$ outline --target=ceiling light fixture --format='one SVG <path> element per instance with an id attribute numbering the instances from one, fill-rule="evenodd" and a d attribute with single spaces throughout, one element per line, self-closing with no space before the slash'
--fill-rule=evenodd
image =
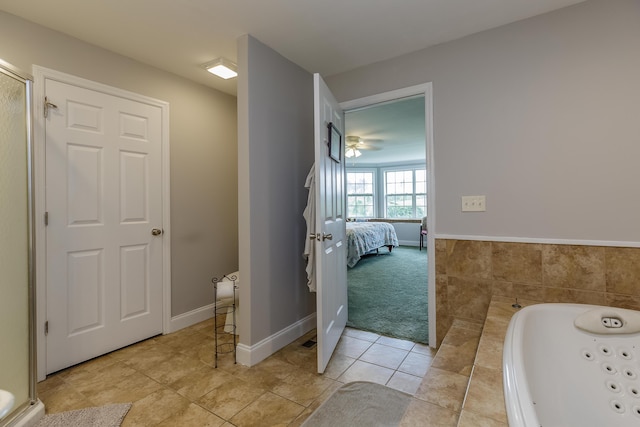
<path id="1" fill-rule="evenodd" d="M 347 147 L 345 154 L 345 155 L 347 158 L 356 157 L 356 158 L 360 156 L 362 153 L 357 149 L 353 147 Z"/>
<path id="2" fill-rule="evenodd" d="M 226 80 L 237 76 L 237 68 L 236 64 L 229 60 L 221 57 L 201 65 L 202 67 L 211 73 Z"/>
<path id="3" fill-rule="evenodd" d="M 357 149 L 358 144 L 363 143 L 359 136 L 348 135 L 346 138 L 346 143 L 345 157 L 349 158 L 361 156 L 362 153 Z"/>

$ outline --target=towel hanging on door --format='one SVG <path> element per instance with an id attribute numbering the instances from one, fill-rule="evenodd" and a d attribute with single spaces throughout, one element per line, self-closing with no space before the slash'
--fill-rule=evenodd
<path id="1" fill-rule="evenodd" d="M 312 165 L 304 185 L 309 191 L 307 205 L 303 212 L 303 217 L 305 218 L 307 229 L 305 237 L 305 243 L 303 257 L 306 261 L 307 284 L 311 293 L 316 291 L 315 268 L 315 240 L 308 238 L 315 228 L 316 215 L 315 198 L 315 165 Z"/>

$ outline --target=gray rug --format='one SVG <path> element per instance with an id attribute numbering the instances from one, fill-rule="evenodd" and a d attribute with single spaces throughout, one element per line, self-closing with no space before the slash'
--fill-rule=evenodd
<path id="1" fill-rule="evenodd" d="M 39 421 L 36 427 L 70 427 L 74 426 L 91 427 L 119 427 L 127 413 L 131 407 L 131 403 L 125 403 L 123 404 L 115 404 L 98 407 L 94 407 L 71 411 L 47 415 Z"/>
<path id="2" fill-rule="evenodd" d="M 367 382 L 353 382 L 344 385 L 331 395 L 327 401 L 320 405 L 302 425 L 302 427 L 343 427 L 358 426 L 395 427 L 399 426 L 401 420 L 412 398 L 410 395 L 379 384 Z"/>

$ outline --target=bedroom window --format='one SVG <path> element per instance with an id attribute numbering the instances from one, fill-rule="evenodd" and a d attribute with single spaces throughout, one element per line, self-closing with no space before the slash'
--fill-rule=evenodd
<path id="1" fill-rule="evenodd" d="M 347 216 L 351 218 L 355 217 L 362 218 L 374 218 L 374 171 L 360 171 L 358 172 L 347 172 Z"/>
<path id="2" fill-rule="evenodd" d="M 387 218 L 421 218 L 426 216 L 426 170 L 422 168 L 398 170 L 388 170 L 384 172 L 385 191 L 384 210 Z"/>

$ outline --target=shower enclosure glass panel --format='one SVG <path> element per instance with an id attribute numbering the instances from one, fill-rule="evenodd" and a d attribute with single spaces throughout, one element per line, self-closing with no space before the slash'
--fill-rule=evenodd
<path id="1" fill-rule="evenodd" d="M 32 403 L 35 397 L 33 369 L 31 303 L 32 305 L 31 244 L 30 157 L 30 128 L 29 109 L 30 83 L 13 73 L 0 62 L 0 388 L 8 391 L 15 396 L 14 414 Z M 11 419 L 11 414 L 1 424 Z"/>

